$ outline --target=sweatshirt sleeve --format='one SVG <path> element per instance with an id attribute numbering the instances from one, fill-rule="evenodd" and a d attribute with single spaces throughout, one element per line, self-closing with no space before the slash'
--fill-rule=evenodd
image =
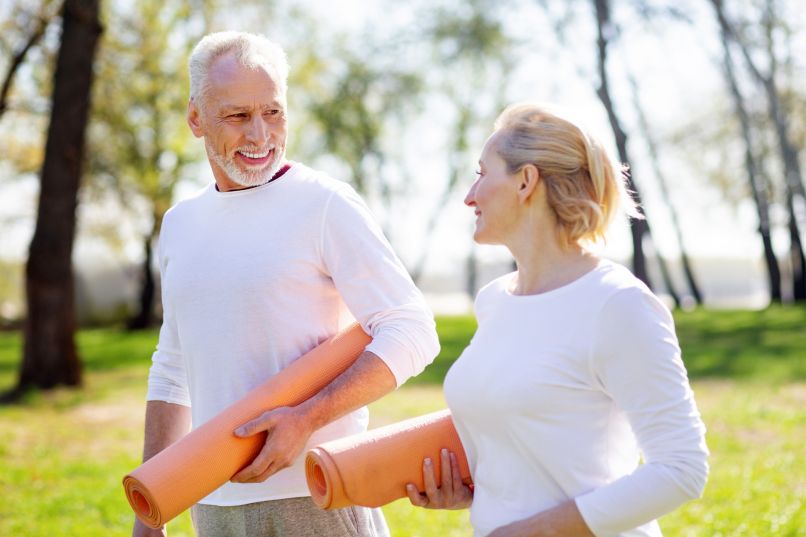
<path id="1" fill-rule="evenodd" d="M 322 222 L 321 245 L 322 256 L 327 269 L 345 303 L 362 327 L 374 339 L 366 349 L 381 358 L 394 375 L 398 386 L 419 373 L 432 361 L 440 350 L 433 316 L 422 295 L 397 257 L 364 203 L 351 187 L 345 185 L 330 197 Z"/>
<path id="2" fill-rule="evenodd" d="M 691 391 L 675 333 L 673 320 L 667 308 L 649 291 L 641 288 L 631 288 L 617 292 L 605 305 L 595 334 L 592 355 L 592 371 L 603 389 L 626 416 L 637 439 L 644 461 L 633 473 L 576 498 L 576 503 L 583 518 L 596 536 L 612 536 L 649 522 L 671 511 L 690 499 L 701 497 L 708 474 L 708 452 L 705 440 L 705 429 Z"/>
<path id="3" fill-rule="evenodd" d="M 163 322 L 161 327 L 156 351 L 152 354 L 152 365 L 149 372 L 146 401 L 157 400 L 187 406 L 191 405 L 189 393 L 186 367 L 182 354 L 173 309 L 168 298 L 167 258 L 163 249 L 164 240 L 161 235 L 158 247 L 160 265 L 163 312 Z"/>

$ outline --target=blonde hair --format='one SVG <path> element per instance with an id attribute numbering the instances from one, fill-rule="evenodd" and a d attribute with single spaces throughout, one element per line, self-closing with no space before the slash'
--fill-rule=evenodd
<path id="1" fill-rule="evenodd" d="M 234 53 L 236 59 L 242 66 L 252 69 L 263 67 L 274 75 L 283 95 L 287 93 L 288 64 L 285 52 L 279 45 L 262 36 L 244 32 L 229 31 L 213 33 L 205 36 L 196 46 L 191 54 L 189 61 L 190 87 L 190 98 L 200 108 L 209 89 L 208 76 L 210 67 L 215 59 L 229 53 Z"/>
<path id="2" fill-rule="evenodd" d="M 626 193 L 625 182 L 626 166 L 617 168 L 602 145 L 574 123 L 560 116 L 561 112 L 554 106 L 536 103 L 519 103 L 507 107 L 496 120 L 495 129 L 499 133 L 496 151 L 506 163 L 509 173 L 515 174 L 528 164 L 536 166 L 545 184 L 548 204 L 554 214 L 561 244 L 567 246 L 604 239 L 605 232 L 621 204 L 631 217 L 640 217 L 637 207 Z"/>

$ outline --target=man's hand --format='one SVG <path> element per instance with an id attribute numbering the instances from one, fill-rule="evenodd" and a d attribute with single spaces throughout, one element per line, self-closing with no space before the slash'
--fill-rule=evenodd
<path id="1" fill-rule="evenodd" d="M 165 526 L 158 529 L 154 529 L 150 528 L 144 524 L 138 519 L 135 519 L 133 530 L 132 537 L 167 537 L 167 531 Z"/>
<path id="2" fill-rule="evenodd" d="M 266 441 L 261 451 L 251 464 L 233 476 L 230 481 L 240 483 L 256 483 L 265 481 L 269 476 L 291 465 L 301 453 L 314 430 L 310 420 L 299 411 L 298 407 L 280 407 L 265 413 L 259 417 L 239 427 L 235 432 L 236 436 L 245 437 L 267 432 Z"/>
<path id="3" fill-rule="evenodd" d="M 258 418 L 242 425 L 235 432 L 236 436 L 246 437 L 267 432 L 264 447 L 251 464 L 232 477 L 230 481 L 241 483 L 255 483 L 264 481 L 273 474 L 291 465 L 301 453 L 314 431 L 392 391 L 396 386 L 395 377 L 383 360 L 371 352 L 365 350 L 350 367 L 316 395 L 294 407 L 281 407 L 267 412 Z"/>

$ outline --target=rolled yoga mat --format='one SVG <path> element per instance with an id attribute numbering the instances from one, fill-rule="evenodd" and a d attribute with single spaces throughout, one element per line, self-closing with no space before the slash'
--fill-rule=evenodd
<path id="1" fill-rule="evenodd" d="M 349 367 L 372 339 L 356 323 L 310 351 L 213 418 L 142 464 L 122 480 L 128 501 L 141 521 L 151 528 L 158 528 L 218 488 L 255 458 L 265 442 L 266 433 L 241 439 L 232 432 L 239 426 L 276 407 L 296 405 L 313 396 Z"/>
<path id="2" fill-rule="evenodd" d="M 379 507 L 406 496 L 406 483 L 414 483 L 420 491 L 424 491 L 423 472 L 423 459 L 429 456 L 433 462 L 438 484 L 441 477 L 441 449 L 446 448 L 456 454 L 462 480 L 467 486 L 472 483 L 466 455 L 453 423 L 449 410 L 443 410 L 322 444 L 309 451 L 306 457 L 306 479 L 314 502 L 323 509 L 332 509 L 355 505 L 370 507 Z"/>

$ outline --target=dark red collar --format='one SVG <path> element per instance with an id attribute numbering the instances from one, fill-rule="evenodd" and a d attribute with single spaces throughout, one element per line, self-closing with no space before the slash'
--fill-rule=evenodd
<path id="1" fill-rule="evenodd" d="M 291 168 L 291 163 L 287 163 L 282 166 L 272 177 L 268 182 L 270 182 L 280 178 L 282 176 Z"/>
<path id="2" fill-rule="evenodd" d="M 282 177 L 291 167 L 291 163 L 287 162 L 272 176 L 270 180 L 265 183 L 258 185 L 243 188 L 237 190 L 245 190 L 258 187 L 258 186 L 262 186 Z M 220 191 L 217 184 L 214 184 L 216 191 Z"/>

